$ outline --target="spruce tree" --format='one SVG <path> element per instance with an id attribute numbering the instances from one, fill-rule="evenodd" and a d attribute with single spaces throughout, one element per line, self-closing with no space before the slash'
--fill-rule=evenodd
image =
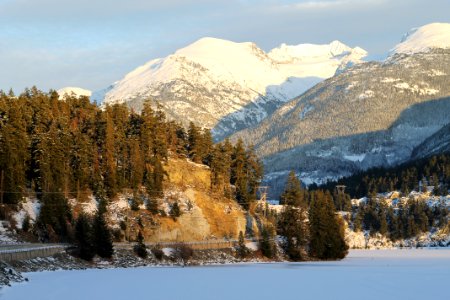
<path id="1" fill-rule="evenodd" d="M 246 167 L 247 181 L 248 197 L 247 201 L 250 202 L 255 201 L 257 196 L 257 191 L 262 179 L 263 173 L 263 166 L 256 154 L 253 146 L 250 146 L 246 152 Z"/>
<path id="2" fill-rule="evenodd" d="M 250 200 L 251 196 L 249 194 L 248 185 L 248 181 L 246 161 L 246 152 L 242 140 L 238 140 L 238 141 L 234 148 L 232 155 L 231 178 L 231 184 L 235 185 L 236 191 L 236 199 L 239 204 L 245 209 L 249 209 Z"/>
<path id="3" fill-rule="evenodd" d="M 58 241 L 68 241 L 70 237 L 69 236 L 69 229 L 71 225 L 72 219 L 72 214 L 66 198 L 59 192 L 52 192 L 48 193 L 44 193 L 41 199 L 42 204 L 38 220 L 41 229 L 48 232 L 55 232 L 58 237 L 48 237 L 55 242 Z"/>
<path id="4" fill-rule="evenodd" d="M 309 213 L 310 243 L 310 255 L 320 259 L 341 259 L 345 257 L 348 251 L 348 247 L 345 242 L 344 233 L 344 226 L 342 221 L 336 214 L 333 202 L 329 193 L 326 194 L 321 191 L 317 191 L 314 199 L 311 204 Z"/>
<path id="5" fill-rule="evenodd" d="M 128 171 L 129 175 L 129 182 L 133 190 L 138 190 L 143 181 L 144 173 L 144 162 L 139 144 L 138 138 L 133 138 L 129 140 L 129 157 L 130 155 Z"/>
<path id="6" fill-rule="evenodd" d="M 29 144 L 29 138 L 27 135 L 25 117 L 18 101 L 10 101 L 0 110 L 0 190 L 1 188 L 0 200 L 2 203 L 17 204 L 23 196 L 19 193 L 25 189 L 26 163 L 29 158 L 29 154 L 28 150 Z"/>
<path id="7" fill-rule="evenodd" d="M 306 218 L 306 213 L 304 209 L 300 207 L 295 207 L 290 205 L 286 205 L 280 215 L 278 222 L 278 230 L 280 235 L 284 237 L 284 241 L 283 246 L 284 250 L 291 260 L 296 261 L 304 260 L 305 258 L 304 254 L 306 251 L 306 247 L 308 240 L 308 236 L 309 236 Z"/>
<path id="8" fill-rule="evenodd" d="M 111 114 L 107 107 L 106 118 L 106 124 L 104 145 L 103 147 L 104 163 L 103 170 L 104 174 L 106 191 L 108 196 L 111 197 L 115 195 L 117 191 L 117 179 L 116 174 L 117 174 L 115 154 L 114 126 L 113 121 Z"/>
<path id="9" fill-rule="evenodd" d="M 275 244 L 273 240 L 273 236 L 272 229 L 265 226 L 262 231 L 261 233 L 261 237 L 260 248 L 263 255 L 268 258 L 273 258 L 275 254 Z"/>
<path id="10" fill-rule="evenodd" d="M 245 240 L 244 235 L 242 231 L 240 231 L 239 234 L 238 240 L 237 253 L 240 258 L 245 258 L 250 252 L 248 248 L 247 248 L 245 244 Z"/>
<path id="11" fill-rule="evenodd" d="M 285 188 L 283 192 L 280 197 L 280 204 L 297 206 L 298 207 L 306 207 L 307 204 L 305 200 L 305 194 L 301 186 L 301 182 L 297 177 L 294 171 L 291 171 L 288 176 Z"/>
<path id="12" fill-rule="evenodd" d="M 145 244 L 144 243 L 144 238 L 141 231 L 139 231 L 137 238 L 136 243 L 133 249 L 136 254 L 137 255 L 142 258 L 146 259 L 148 254 L 147 252 L 147 248 Z"/>
<path id="13" fill-rule="evenodd" d="M 76 223 L 75 232 L 76 241 L 78 248 L 78 256 L 84 260 L 91 261 L 95 255 L 95 250 L 93 232 L 92 226 L 89 219 L 85 214 L 81 214 L 78 218 Z"/>
<path id="14" fill-rule="evenodd" d="M 106 209 L 106 200 L 101 199 L 99 203 L 97 212 L 95 216 L 93 225 L 95 241 L 95 251 L 100 257 L 105 258 L 111 258 L 114 253 L 111 233 L 106 223 L 105 217 Z"/>
<path id="15" fill-rule="evenodd" d="M 188 154 L 191 160 L 197 163 L 200 163 L 202 159 L 201 138 L 201 132 L 200 128 L 196 126 L 193 122 L 190 122 L 188 129 Z"/>

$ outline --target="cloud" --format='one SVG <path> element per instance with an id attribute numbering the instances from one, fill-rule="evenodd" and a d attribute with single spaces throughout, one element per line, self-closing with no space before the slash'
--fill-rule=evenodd
<path id="1" fill-rule="evenodd" d="M 295 11 L 299 10 L 304 11 L 315 11 L 337 9 L 344 9 L 348 10 L 359 9 L 370 9 L 371 6 L 378 5 L 383 5 L 387 3 L 387 0 L 327 0 L 323 1 L 319 0 L 317 1 L 309 1 L 288 3 L 275 6 L 275 9 L 290 11 L 294 10 Z"/>
<path id="2" fill-rule="evenodd" d="M 293 44 L 306 43 L 327 43 L 337 39 L 351 46 L 360 46 L 373 54 L 382 54 L 392 48 L 409 29 L 432 22 L 450 22 L 450 2 L 446 0 L 433 0 L 433 6 L 426 0 L 215 0 L 126 0 L 0 0 L 0 89 L 7 89 L 11 86 L 16 90 L 35 84 L 44 89 L 75 85 L 90 89 L 102 88 L 119 79 L 136 67 L 155 57 L 163 57 L 203 36 L 210 36 L 227 39 L 238 42 L 249 41 L 255 42 L 266 51 L 283 43 Z"/>
<path id="3" fill-rule="evenodd" d="M 162 12 L 173 13 L 184 11 L 186 12 L 192 9 L 198 9 L 202 7 L 209 7 L 227 3 L 223 0 L 211 1 L 213 0 L 171 0 L 157 1 L 151 0 L 149 1 L 141 0 L 46 0 L 16 0 L 12 1 L 0 2 L 0 16 L 12 20 L 16 19 L 25 20 L 45 21 L 49 22 L 64 19 L 78 19 L 81 21 L 88 19 L 103 19 L 115 17 L 121 17 L 129 15 L 133 15 L 138 17 L 144 14 L 157 14 Z"/>

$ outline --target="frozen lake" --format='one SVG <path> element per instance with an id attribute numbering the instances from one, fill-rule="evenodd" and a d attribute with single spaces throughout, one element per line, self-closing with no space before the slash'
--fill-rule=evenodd
<path id="1" fill-rule="evenodd" d="M 347 258 L 339 262 L 277 263 L 178 268 L 163 268 L 147 267 L 131 269 L 120 269 L 44 272 L 27 274 L 30 282 L 17 284 L 0 290 L 0 298 L 7 300 L 40 300 L 105 299 L 109 300 L 138 299 L 172 300 L 187 299 L 243 299 L 247 300 L 276 299 L 378 299 L 449 299 L 448 279 L 450 278 L 450 249 L 415 250 L 352 250 Z"/>

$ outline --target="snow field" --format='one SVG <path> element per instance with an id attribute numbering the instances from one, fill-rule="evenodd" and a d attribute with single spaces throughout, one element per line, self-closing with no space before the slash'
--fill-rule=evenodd
<path id="1" fill-rule="evenodd" d="M 409 250 L 352 250 L 348 257 L 342 261 L 290 263 L 246 264 L 200 267 L 167 267 L 163 268 L 153 267 L 146 267 L 130 269 L 117 269 L 45 272 L 25 274 L 31 281 L 1 290 L 0 298 L 7 300 L 22 299 L 45 300 L 60 299 L 136 299 L 141 298 L 150 299 L 244 299 L 248 300 L 275 299 L 363 299 L 371 300 L 388 299 L 447 299 L 447 280 L 450 275 L 450 249 L 426 250 L 407 249 Z"/>

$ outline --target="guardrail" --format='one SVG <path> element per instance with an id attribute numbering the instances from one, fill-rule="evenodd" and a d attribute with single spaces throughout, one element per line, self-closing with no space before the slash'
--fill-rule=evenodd
<path id="1" fill-rule="evenodd" d="M 44 245 L 22 244 L 17 244 L 15 245 L 8 245 L 0 246 L 0 261 L 4 261 L 8 262 L 32 259 L 39 257 L 46 257 L 51 256 L 64 250 L 68 245 Z"/>
<path id="2" fill-rule="evenodd" d="M 66 249 L 69 246 L 66 244 L 12 244 L 8 245 L 0 245 L 0 261 L 5 261 L 7 262 L 34 259 L 40 257 L 48 257 L 58 253 Z M 167 248 L 175 248 L 181 244 L 187 245 L 195 250 L 229 249 L 234 247 L 238 244 L 238 240 L 216 240 L 194 241 L 159 242 L 145 243 L 147 247 L 152 248 L 152 247 Z M 114 243 L 114 247 L 117 249 L 132 249 L 136 242 L 131 242 L 129 243 Z M 245 243 L 255 242 L 259 242 L 259 239 L 246 239 Z"/>
<path id="3" fill-rule="evenodd" d="M 154 247 L 165 248 L 174 248 L 181 244 L 187 245 L 191 247 L 192 249 L 197 250 L 223 249 L 229 249 L 234 247 L 238 244 L 238 240 L 216 240 L 194 241 L 185 241 L 163 242 L 150 242 L 144 244 L 150 248 Z M 118 249 L 130 249 L 134 246 L 135 242 L 131 242 L 129 243 L 115 243 L 114 246 Z M 245 241 L 246 243 L 255 242 L 259 242 L 259 239 L 246 239 Z"/>

